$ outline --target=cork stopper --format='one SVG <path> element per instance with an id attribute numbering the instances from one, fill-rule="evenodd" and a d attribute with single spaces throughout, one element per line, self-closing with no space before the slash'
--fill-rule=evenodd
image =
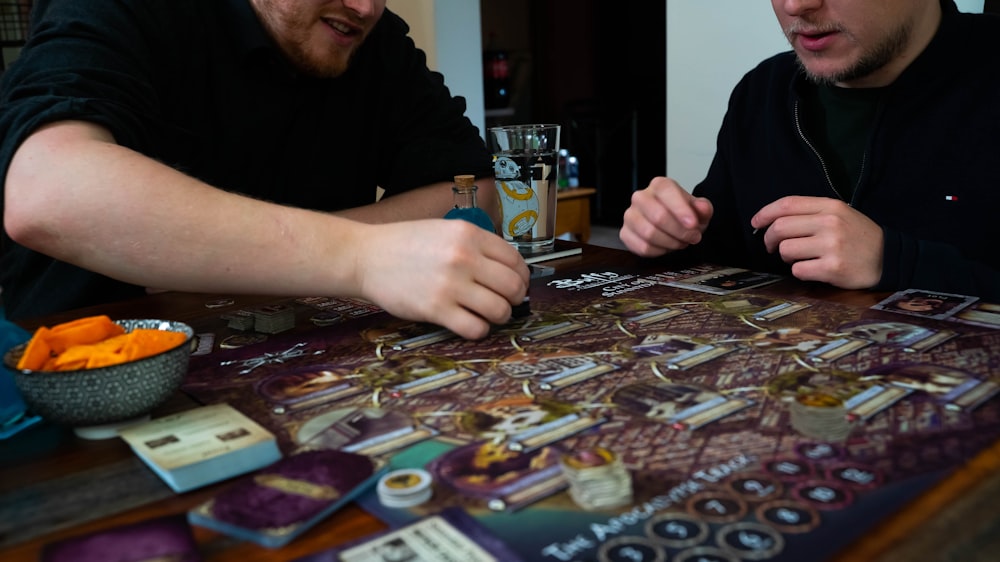
<path id="1" fill-rule="evenodd" d="M 464 188 L 470 188 L 474 186 L 475 179 L 475 175 L 455 175 L 454 180 L 457 187 Z"/>

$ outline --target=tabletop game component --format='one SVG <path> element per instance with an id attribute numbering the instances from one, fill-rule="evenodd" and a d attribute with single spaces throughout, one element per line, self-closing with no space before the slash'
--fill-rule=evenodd
<path id="1" fill-rule="evenodd" d="M 255 317 L 252 312 L 245 310 L 237 310 L 230 313 L 222 315 L 221 318 L 227 320 L 227 326 L 232 329 L 240 331 L 249 331 L 254 329 L 255 321 Z"/>
<path id="2" fill-rule="evenodd" d="M 40 557 L 41 562 L 104 562 L 110 559 L 120 562 L 147 562 L 153 560 L 167 560 L 179 562 L 198 562 L 202 559 L 190 528 L 183 515 L 172 515 L 120 526 L 66 539 L 45 545 Z"/>
<path id="3" fill-rule="evenodd" d="M 845 440 L 851 431 L 852 425 L 848 417 L 848 413 L 843 401 L 832 395 L 821 393 L 806 393 L 796 396 L 789 405 L 790 418 L 792 427 L 804 436 L 830 442 L 841 442 Z"/>
<path id="4" fill-rule="evenodd" d="M 260 307 L 252 310 L 254 318 L 254 331 L 270 334 L 274 334 L 293 329 L 295 326 L 295 313 L 293 308 L 287 305 L 279 304 Z"/>
<path id="5" fill-rule="evenodd" d="M 461 508 L 451 507 L 395 529 L 382 531 L 337 547 L 298 559 L 294 562 L 369 562 L 375 560 L 437 561 L 442 560 L 469 562 L 521 562 L 523 558 L 496 536 L 490 530 Z"/>
<path id="6" fill-rule="evenodd" d="M 531 309 L 530 296 L 526 296 L 521 303 L 512 307 L 512 311 L 511 318 L 514 319 L 523 318 L 527 317 L 531 315 Z"/>
<path id="7" fill-rule="evenodd" d="M 433 496 L 433 479 L 428 471 L 412 468 L 395 470 L 384 475 L 378 482 L 377 491 L 380 502 L 386 507 L 395 508 L 404 508 L 413 507 L 425 503 Z"/>
<path id="8" fill-rule="evenodd" d="M 618 507 L 632 503 L 633 498 L 632 479 L 630 473 L 621 460 L 614 452 L 601 447 L 585 449 L 562 455 L 560 461 L 563 472 L 569 485 L 569 495 L 582 508 L 590 510 Z"/>
<path id="9" fill-rule="evenodd" d="M 189 522 L 238 538 L 253 541 L 264 546 L 274 548 L 283 546 L 350 501 L 373 484 L 384 472 L 384 463 L 374 461 L 367 456 L 332 450 L 302 450 L 262 469 L 227 488 L 213 498 L 191 510 L 188 514 Z"/>
<path id="10" fill-rule="evenodd" d="M 141 459 L 176 492 L 183 492 L 261 468 L 282 458 L 273 434 L 226 403 L 189 410 L 132 426 L 118 433 L 132 448 L 136 455 Z"/>
<path id="11" fill-rule="evenodd" d="M 486 212 L 477 205 L 477 188 L 474 175 L 455 175 L 452 188 L 455 206 L 444 215 L 444 219 L 453 219 L 464 220 L 480 227 L 490 232 L 495 232 L 495 227 L 492 220 Z"/>

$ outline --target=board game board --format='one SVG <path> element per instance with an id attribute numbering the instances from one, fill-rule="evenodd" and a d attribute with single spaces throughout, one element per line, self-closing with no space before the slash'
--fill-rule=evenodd
<path id="1" fill-rule="evenodd" d="M 264 335 L 247 333 L 236 342 L 229 333 L 206 334 L 183 389 L 204 404 L 228 402 L 274 432 L 286 453 L 302 446 L 340 449 L 389 459 L 393 467 L 423 467 L 435 475 L 434 496 L 428 503 L 409 509 L 383 508 L 372 493 L 361 504 L 393 526 L 460 505 L 527 560 L 814 560 L 823 553 L 830 555 L 1000 437 L 1000 400 L 995 400 L 1000 363 L 1000 330 L 804 298 L 784 298 L 779 283 L 715 294 L 690 290 L 677 282 L 713 271 L 707 268 L 642 274 L 613 268 L 559 273 L 532 287 L 530 316 L 512 320 L 481 341 L 465 341 L 435 327 L 398 320 L 364 303 L 345 299 L 303 299 L 288 302 L 298 325 L 313 323 L 316 329 Z M 629 471 L 632 496 L 626 506 L 585 510 L 572 499 L 561 464 L 566 455 L 597 449 L 611 450 Z"/>

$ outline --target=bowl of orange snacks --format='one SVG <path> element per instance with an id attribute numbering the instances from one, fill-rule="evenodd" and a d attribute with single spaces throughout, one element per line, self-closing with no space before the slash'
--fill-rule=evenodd
<path id="1" fill-rule="evenodd" d="M 28 342 L 10 349 L 3 357 L 4 365 L 12 371 L 15 383 L 31 412 L 54 424 L 72 427 L 80 437 L 102 438 L 115 436 L 120 427 L 147 419 L 151 410 L 165 402 L 177 391 L 187 371 L 193 335 L 192 327 L 180 322 L 152 319 L 133 319 L 113 321 L 108 316 L 92 316 L 50 327 L 39 328 Z"/>

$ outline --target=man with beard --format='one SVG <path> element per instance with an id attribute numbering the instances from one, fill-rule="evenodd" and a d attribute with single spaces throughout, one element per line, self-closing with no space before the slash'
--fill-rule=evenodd
<path id="1" fill-rule="evenodd" d="M 913 287 L 1000 299 L 1000 256 L 994 241 L 1000 238 L 1000 222 L 994 217 L 1000 201 L 1000 102 L 1000 68 L 994 43 L 1000 35 L 1000 17 L 959 13 L 951 0 L 772 0 L 772 7 L 794 51 L 773 56 L 748 73 L 736 87 L 718 136 L 717 151 L 705 180 L 689 193 L 669 178 L 655 178 L 646 189 L 634 193 L 620 236 L 629 249 L 646 258 L 677 252 L 676 256 L 780 273 L 850 289 L 896 290 Z"/>
<path id="2" fill-rule="evenodd" d="M 0 177 L 4 178 L 1 282 L 8 317 L 17 319 L 133 297 L 150 288 L 211 293 L 362 297 L 403 318 L 437 323 L 471 339 L 485 336 L 491 323 L 503 323 L 525 295 L 530 273 L 517 252 L 500 238 L 461 221 L 438 220 L 452 205 L 451 183 L 455 174 L 477 174 L 483 205 L 495 213 L 490 156 L 477 130 L 464 115 L 464 100 L 452 96 L 407 36 L 408 26 L 378 0 L 45 0 L 34 3 L 31 34 L 19 58 L 4 75 L 0 100 Z"/>

